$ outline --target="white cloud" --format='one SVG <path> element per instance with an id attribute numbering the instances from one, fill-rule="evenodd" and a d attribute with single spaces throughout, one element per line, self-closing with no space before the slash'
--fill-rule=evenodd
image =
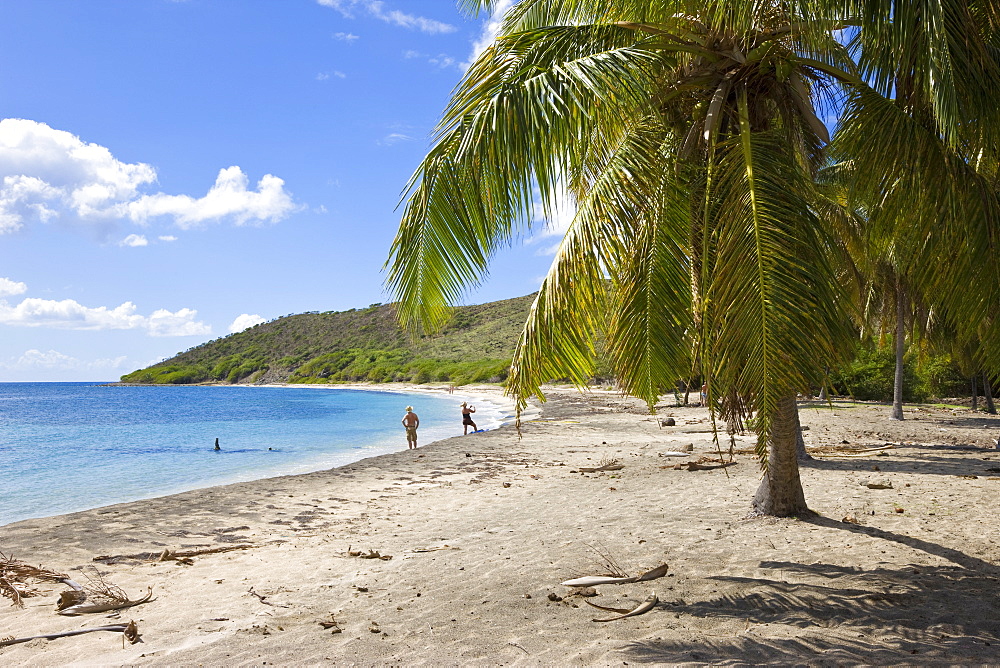
<path id="1" fill-rule="evenodd" d="M 207 335 L 211 333 L 211 327 L 195 320 L 197 312 L 191 309 L 183 308 L 173 313 L 162 308 L 147 317 L 136 313 L 137 307 L 131 302 L 126 302 L 115 308 L 101 307 L 86 307 L 71 299 L 58 301 L 35 298 L 28 298 L 13 306 L 0 299 L 0 324 L 19 326 L 79 330 L 144 330 L 151 336 L 180 336 Z"/>
<path id="2" fill-rule="evenodd" d="M 429 58 L 428 62 L 443 69 L 455 65 L 456 59 L 445 54 L 438 54 L 440 55 Z"/>
<path id="3" fill-rule="evenodd" d="M 402 133 L 394 132 L 377 141 L 378 145 L 390 146 L 401 142 L 412 141 L 415 139 L 408 135 Z"/>
<path id="4" fill-rule="evenodd" d="M 127 247 L 138 247 L 147 246 L 149 242 L 144 235 L 130 234 L 121 241 L 119 243 L 120 246 Z"/>
<path id="5" fill-rule="evenodd" d="M 343 41 L 350 44 L 359 39 L 359 36 L 351 33 L 337 32 L 332 35 L 333 38 L 339 41 Z"/>
<path id="6" fill-rule="evenodd" d="M 65 217 L 84 222 L 106 224 L 117 219 L 130 218 L 135 222 L 144 222 L 150 200 L 157 202 L 174 198 L 191 201 L 203 208 L 199 213 L 191 206 L 184 207 L 184 222 L 215 220 L 230 216 L 239 222 L 255 219 L 279 220 L 295 208 L 282 180 L 268 174 L 261 181 L 261 193 L 246 192 L 246 178 L 237 166 L 222 171 L 212 190 L 228 185 L 238 188 L 242 178 L 243 190 L 241 204 L 213 208 L 208 197 L 196 201 L 185 195 L 143 194 L 141 190 L 156 182 L 156 170 L 146 163 L 127 163 L 117 160 L 108 148 L 84 141 L 72 134 L 32 120 L 7 118 L 0 121 L 0 234 L 15 231 L 30 221 L 46 222 Z M 165 207 L 165 214 L 175 214 L 171 207 Z"/>
<path id="7" fill-rule="evenodd" d="M 457 30 L 455 26 L 428 18 L 408 14 L 401 11 L 387 8 L 382 0 L 317 0 L 318 4 L 335 9 L 346 18 L 356 18 L 355 10 L 360 9 L 377 19 L 390 24 L 431 34 L 451 33 Z"/>
<path id="8" fill-rule="evenodd" d="M 145 195 L 123 205 L 123 212 L 134 221 L 144 223 L 151 218 L 159 216 L 172 216 L 177 225 L 186 230 L 207 221 L 231 218 L 238 226 L 254 220 L 261 222 L 281 220 L 297 208 L 288 192 L 284 190 L 284 181 L 272 175 L 266 175 L 258 182 L 256 191 L 248 190 L 248 178 L 239 167 L 233 166 L 220 171 L 215 183 L 205 196 L 197 199 L 184 195 L 168 195 L 161 193 Z"/>
<path id="9" fill-rule="evenodd" d="M 12 358 L 1 366 L 5 368 L 16 370 L 56 370 L 103 371 L 121 369 L 126 368 L 127 356 L 121 356 L 114 358 L 100 358 L 89 361 L 83 361 L 55 350 L 41 351 L 34 348 L 26 351 L 16 359 Z"/>
<path id="10" fill-rule="evenodd" d="M 244 313 L 235 318 L 227 330 L 231 333 L 238 333 L 256 325 L 266 322 L 264 318 L 257 314 L 248 314 Z"/>
<path id="11" fill-rule="evenodd" d="M 22 294 L 27 291 L 27 285 L 22 282 L 17 282 L 5 277 L 0 279 L 0 296 L 8 296 Z"/>
<path id="12" fill-rule="evenodd" d="M 410 49 L 403 51 L 401 55 L 406 60 L 419 59 L 424 60 L 432 65 L 442 69 L 448 68 L 453 66 L 458 67 L 457 60 L 453 57 L 444 53 L 434 56 Z"/>
<path id="13" fill-rule="evenodd" d="M 2 178 L 0 189 L 0 233 L 19 229 L 26 219 L 38 219 L 44 222 L 59 215 L 61 210 L 71 210 L 80 218 L 101 217 L 115 203 L 135 197 L 140 186 L 156 181 L 155 169 L 144 163 L 129 164 L 117 160 L 107 148 L 83 141 L 71 134 L 31 120 L 7 118 L 0 121 L 0 174 Z"/>
<path id="14" fill-rule="evenodd" d="M 158 240 L 165 242 L 173 242 L 178 240 L 178 237 L 171 235 L 160 235 L 162 236 L 158 236 Z"/>
<path id="15" fill-rule="evenodd" d="M 192 336 L 211 334 L 211 327 L 203 323 L 196 321 L 197 311 L 192 309 L 183 308 L 175 312 L 171 312 L 165 309 L 158 309 L 149 316 L 142 325 L 148 332 L 150 336 L 159 337 Z"/>
<path id="16" fill-rule="evenodd" d="M 484 25 L 481 34 L 474 42 L 472 51 L 467 62 L 463 64 L 463 69 L 468 69 L 471 65 L 496 39 L 502 26 L 502 21 L 505 14 L 514 5 L 514 0 L 498 0 L 489 18 Z"/>
<path id="17" fill-rule="evenodd" d="M 567 191 L 563 190 L 554 196 L 549 208 L 551 216 L 547 218 L 545 214 L 545 208 L 540 198 L 533 201 L 533 208 L 532 223 L 541 227 L 530 238 L 526 239 L 525 244 L 530 245 L 550 241 L 555 241 L 541 247 L 536 251 L 536 255 L 554 255 L 557 251 L 562 238 L 570 226 L 576 213 L 575 201 Z"/>
<path id="18" fill-rule="evenodd" d="M 348 76 L 343 72 L 335 70 L 329 72 L 321 72 L 316 75 L 316 80 L 321 81 L 329 80 L 331 76 L 342 79 L 346 78 Z"/>

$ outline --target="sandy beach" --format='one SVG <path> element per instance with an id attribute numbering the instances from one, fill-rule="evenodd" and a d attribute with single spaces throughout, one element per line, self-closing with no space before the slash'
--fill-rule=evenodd
<path id="1" fill-rule="evenodd" d="M 561 665 L 810 663 L 820 665 L 910 663 L 995 663 L 1000 657 L 1000 557 L 995 506 L 1000 490 L 1000 419 L 944 407 L 907 407 L 905 422 L 891 422 L 885 405 L 801 403 L 805 441 L 817 458 L 801 468 L 805 496 L 816 517 L 796 519 L 746 518 L 760 474 L 750 436 L 736 436 L 734 466 L 692 471 L 679 464 L 717 457 L 706 409 L 661 404 L 654 418 L 640 403 L 609 393 L 552 389 L 537 419 L 524 424 L 520 440 L 513 427 L 449 439 L 407 452 L 400 428 L 400 451 L 331 470 L 213 488 L 0 527 L 0 552 L 84 582 L 96 572 L 136 599 L 152 588 L 154 600 L 113 615 L 59 616 L 54 609 L 62 584 L 38 581 L 20 609 L 0 599 L 0 636 L 20 638 L 135 620 L 142 642 L 126 644 L 120 632 L 98 632 L 0 647 L 2 665 L 304 665 L 326 663 L 369 665 Z M 660 579 L 580 590 L 558 584 L 569 578 L 607 573 L 609 563 L 632 577 L 666 562 L 670 572 Z M 585 603 L 631 610 L 653 592 L 659 602 L 644 615 L 604 623 L 592 621 L 618 616 Z M 163 551 L 200 552 L 186 562 L 156 560 Z M 587 474 L 580 469 L 615 462 L 623 468 Z M 500 398 L 496 388 L 481 387 L 475 393 Z"/>

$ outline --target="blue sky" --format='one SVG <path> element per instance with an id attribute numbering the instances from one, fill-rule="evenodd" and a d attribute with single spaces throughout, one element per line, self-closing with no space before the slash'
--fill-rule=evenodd
<path id="1" fill-rule="evenodd" d="M 430 135 L 452 89 L 479 44 L 490 36 L 491 16 L 466 17 L 451 0 L 6 0 L 0 8 L 0 258 L 0 381 L 109 380 L 254 322 L 305 311 L 345 310 L 387 300 L 381 269 L 400 218 L 395 208 L 402 189 L 429 146 Z M 467 297 L 468 304 L 516 296 L 535 291 L 549 264 L 552 238 L 528 240 L 498 258 L 487 283 Z"/>

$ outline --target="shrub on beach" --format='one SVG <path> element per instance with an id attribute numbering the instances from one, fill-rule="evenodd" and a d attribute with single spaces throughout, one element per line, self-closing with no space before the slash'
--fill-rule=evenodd
<path id="1" fill-rule="evenodd" d="M 858 400 L 892 402 L 895 367 L 895 357 L 891 346 L 880 348 L 872 343 L 859 347 L 856 357 L 848 364 L 830 373 L 831 385 L 835 393 L 850 396 Z M 922 402 L 932 398 L 963 396 L 969 394 L 969 381 L 949 355 L 927 355 L 922 358 L 911 349 L 904 357 L 904 402 Z"/>

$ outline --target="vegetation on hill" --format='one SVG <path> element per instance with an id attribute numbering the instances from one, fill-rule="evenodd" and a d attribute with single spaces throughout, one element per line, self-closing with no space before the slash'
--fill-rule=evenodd
<path id="1" fill-rule="evenodd" d="M 449 382 L 458 385 L 475 382 L 499 382 L 505 380 L 514 349 L 534 294 L 518 298 L 455 309 L 450 322 L 440 334 L 412 339 L 398 327 L 394 305 L 374 304 L 366 308 L 346 311 L 289 315 L 204 344 L 155 365 L 122 376 L 122 382 L 151 384 L 292 382 L 296 383 L 381 382 Z M 862 400 L 890 401 L 893 393 L 893 352 L 871 340 L 861 343 L 853 359 L 830 372 L 829 382 L 832 393 Z M 917 357 L 916 346 L 906 359 L 906 400 L 919 402 L 932 397 L 967 397 L 970 380 L 947 355 Z M 605 354 L 598 355 L 597 381 L 614 382 Z M 694 379 L 694 387 L 700 387 L 701 379 Z"/>
<path id="2" fill-rule="evenodd" d="M 177 384 L 218 382 L 239 383 L 288 382 L 292 383 L 383 382 L 499 382 L 505 380 L 513 351 L 534 295 L 477 305 L 457 307 L 444 330 L 432 336 L 411 337 L 398 326 L 393 304 L 374 304 L 366 308 L 339 312 L 315 312 L 286 316 L 198 346 L 153 366 L 121 376 L 122 383 Z"/>

